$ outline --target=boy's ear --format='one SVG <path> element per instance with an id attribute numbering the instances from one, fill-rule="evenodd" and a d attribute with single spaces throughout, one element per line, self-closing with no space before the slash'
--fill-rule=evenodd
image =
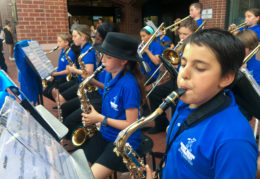
<path id="1" fill-rule="evenodd" d="M 235 77 L 235 73 L 233 72 L 229 72 L 231 73 L 228 73 L 224 76 L 221 78 L 220 84 L 219 84 L 221 88 L 224 88 L 228 86 L 234 81 Z"/>

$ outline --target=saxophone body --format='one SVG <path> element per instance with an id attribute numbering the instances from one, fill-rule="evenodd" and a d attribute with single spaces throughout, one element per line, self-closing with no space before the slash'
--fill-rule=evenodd
<path id="1" fill-rule="evenodd" d="M 128 143 L 126 143 L 127 139 L 139 128 L 145 125 L 153 120 L 164 112 L 171 104 L 175 104 L 176 100 L 187 91 L 183 89 L 179 89 L 176 91 L 171 92 L 171 94 L 167 96 L 163 102 L 153 113 L 146 117 L 143 117 L 139 120 L 133 123 L 118 134 L 117 138 L 114 143 L 115 146 L 114 151 L 117 155 L 122 157 L 125 164 L 131 174 L 135 178 L 139 179 L 140 178 L 145 178 L 146 174 L 145 171 L 145 167 L 142 160 L 140 158 Z"/>
<path id="2" fill-rule="evenodd" d="M 87 51 L 79 56 L 78 61 L 79 64 L 81 68 L 82 72 L 82 76 L 85 77 L 87 76 L 88 72 L 86 71 L 84 62 L 82 60 L 93 48 L 94 47 L 90 47 Z M 98 88 L 92 85 L 88 84 L 87 85 L 86 87 L 88 92 L 93 92 L 98 90 Z"/>
<path id="3" fill-rule="evenodd" d="M 91 105 L 89 100 L 86 94 L 87 94 L 86 86 L 90 81 L 93 78 L 105 68 L 103 66 L 99 66 L 92 75 L 88 77 L 81 83 L 79 88 L 77 92 L 77 94 L 81 102 L 81 108 L 83 112 L 89 114 L 91 111 Z M 81 146 L 85 141 L 93 136 L 97 131 L 95 124 L 90 125 L 88 126 L 84 126 L 84 123 L 83 126 L 81 126 L 73 132 L 72 136 L 72 140 L 73 145 L 77 146 Z"/>
<path id="4" fill-rule="evenodd" d="M 66 51 L 65 56 L 66 60 L 68 61 L 70 66 L 74 66 L 72 65 L 74 64 L 71 59 L 68 55 L 69 51 L 70 53 L 71 47 Z M 67 73 L 66 80 L 69 81 L 70 81 L 72 77 L 77 77 L 77 74 L 72 74 L 70 71 L 68 75 Z"/>

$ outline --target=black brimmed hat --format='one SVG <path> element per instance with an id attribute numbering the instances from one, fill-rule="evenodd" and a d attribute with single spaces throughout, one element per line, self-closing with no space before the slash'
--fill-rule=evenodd
<path id="1" fill-rule="evenodd" d="M 122 33 L 114 32 L 109 32 L 101 45 L 99 44 L 94 45 L 94 48 L 100 52 L 108 55 L 114 57 L 121 59 L 138 62 L 140 60 L 139 57 L 138 52 L 137 54 L 138 43 L 134 38 L 128 35 Z"/>

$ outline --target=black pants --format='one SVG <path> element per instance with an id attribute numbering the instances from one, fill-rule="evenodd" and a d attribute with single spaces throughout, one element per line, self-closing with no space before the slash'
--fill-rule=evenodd
<path id="1" fill-rule="evenodd" d="M 59 88 L 59 86 L 66 82 L 66 79 L 64 78 L 57 78 L 59 79 L 55 79 L 51 82 L 47 82 L 47 87 L 44 89 L 43 94 L 44 96 L 54 101 L 52 94 L 52 92 L 53 88 L 57 88 L 55 89 Z"/>
<path id="2" fill-rule="evenodd" d="M 6 73 L 7 71 L 7 65 L 6 65 L 4 56 L 2 50 L 3 50 L 3 46 L 2 41 L 4 40 L 0 39 L 0 68 L 3 69 Z"/>
<path id="3" fill-rule="evenodd" d="M 151 94 L 149 96 L 149 100 L 152 113 L 156 108 L 158 108 L 161 103 L 162 103 L 163 99 L 167 97 L 172 91 L 177 89 L 177 87 L 176 80 L 171 78 L 170 80 L 163 84 L 156 87 L 155 88 Z M 162 131 L 165 131 L 166 127 L 169 125 L 169 121 L 168 120 L 165 112 L 163 113 L 155 119 L 155 128 L 156 128 Z M 173 112 L 175 109 L 175 107 L 173 107 Z"/>
<path id="4" fill-rule="evenodd" d="M 63 124 L 68 127 L 69 131 L 66 137 L 70 139 L 71 134 L 78 126 L 82 125 L 82 117 L 81 115 L 82 111 L 80 106 L 82 106 L 78 97 L 71 99 L 62 105 L 61 106 L 62 113 L 63 119 Z M 93 93 L 88 93 L 88 97 L 90 101 L 91 105 L 93 105 L 93 106 L 97 112 L 101 113 L 102 99 L 102 97 L 97 93 L 99 92 L 91 92 Z"/>

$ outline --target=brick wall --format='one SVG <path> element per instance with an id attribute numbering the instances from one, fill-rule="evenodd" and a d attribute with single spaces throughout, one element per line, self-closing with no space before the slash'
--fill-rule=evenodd
<path id="1" fill-rule="evenodd" d="M 199 2 L 203 4 L 203 9 L 211 9 L 211 7 L 213 12 L 212 19 L 206 19 L 207 23 L 205 27 L 205 28 L 209 28 L 214 27 L 224 28 L 225 24 L 226 6 L 226 0 L 200 0 Z"/>
<path id="2" fill-rule="evenodd" d="M 18 41 L 32 39 L 37 41 L 42 44 L 47 44 L 56 43 L 57 35 L 63 32 L 69 32 L 68 24 L 67 5 L 67 0 L 16 0 L 17 5 L 18 23 L 16 29 L 17 33 Z"/>

